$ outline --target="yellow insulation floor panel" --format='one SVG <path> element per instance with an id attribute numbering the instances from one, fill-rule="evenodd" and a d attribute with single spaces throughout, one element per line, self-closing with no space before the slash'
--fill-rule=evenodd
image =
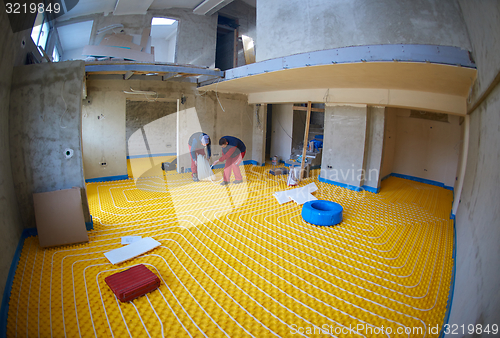
<path id="1" fill-rule="evenodd" d="M 343 222 L 333 227 L 319 227 L 303 222 L 300 207 L 293 202 L 278 205 L 273 192 L 288 189 L 285 177 L 268 175 L 269 167 L 243 167 L 244 183 L 222 186 L 214 182 L 193 182 L 190 174 L 162 173 L 156 176 L 110 182 L 90 183 L 86 186 L 95 229 L 89 232 L 90 243 L 41 250 L 36 237 L 29 237 L 25 241 L 12 287 L 7 328 L 7 337 L 298 337 L 302 336 L 365 337 L 437 337 L 443 324 L 452 280 L 453 222 L 449 217 L 453 195 L 450 190 L 393 177 L 384 180 L 379 194 L 352 191 L 317 181 L 318 169 L 299 186 L 315 182 L 319 189 L 313 194 L 318 198 L 339 203 L 344 207 Z M 161 286 L 155 291 L 128 303 L 119 302 L 103 279 L 108 276 L 138 264 L 144 264 L 161 279 Z M 122 236 L 152 237 L 162 245 L 136 258 L 117 265 L 110 264 L 103 253 L 121 247 Z"/>

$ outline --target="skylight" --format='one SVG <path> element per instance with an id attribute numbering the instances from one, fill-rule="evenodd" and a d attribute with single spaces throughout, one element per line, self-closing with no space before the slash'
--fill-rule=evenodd
<path id="1" fill-rule="evenodd" d="M 177 21 L 175 20 L 166 18 L 162 18 L 154 17 L 152 20 L 152 25 L 171 25 L 175 23 Z"/>

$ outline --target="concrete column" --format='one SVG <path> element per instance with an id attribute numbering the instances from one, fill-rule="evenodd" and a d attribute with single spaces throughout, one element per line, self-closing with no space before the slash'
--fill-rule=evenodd
<path id="1" fill-rule="evenodd" d="M 10 96 L 9 126 L 11 162 L 14 184 L 24 226 L 28 228 L 35 226 L 35 218 L 32 193 L 46 192 L 76 187 L 85 188 L 81 141 L 82 119 L 82 88 L 85 71 L 83 61 L 57 62 L 15 67 Z M 90 215 L 84 200 L 84 213 L 86 221 L 90 221 Z"/>
<path id="2" fill-rule="evenodd" d="M 252 150 L 252 155 L 251 159 L 255 161 L 260 165 L 265 163 L 265 145 L 266 147 L 265 133 L 267 125 L 267 104 L 261 105 L 255 105 L 254 111 L 253 122 Z"/>
<path id="3" fill-rule="evenodd" d="M 272 124 L 271 147 L 271 156 L 277 155 L 283 160 L 288 160 L 291 153 L 292 145 L 293 119 L 293 104 L 279 104 L 272 106 Z"/>
<path id="4" fill-rule="evenodd" d="M 325 121 L 322 166 L 320 177 L 320 181 L 336 184 L 354 189 L 359 188 L 363 185 L 363 173 L 366 142 L 368 109 L 365 105 L 350 106 L 346 105 L 342 106 L 335 106 L 327 105 L 325 108 Z"/>
<path id="5" fill-rule="evenodd" d="M 385 107 L 369 107 L 367 113 L 367 130 L 365 142 L 364 169 L 364 180 L 363 185 L 368 191 L 377 192 L 380 186 L 381 176 L 382 158 L 384 139 Z"/>

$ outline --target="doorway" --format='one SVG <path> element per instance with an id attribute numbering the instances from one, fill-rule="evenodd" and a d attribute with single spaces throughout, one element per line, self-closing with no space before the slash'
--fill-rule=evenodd
<path id="1" fill-rule="evenodd" d="M 217 34 L 216 50 L 215 67 L 223 71 L 229 69 L 234 68 L 237 62 L 237 39 L 238 33 L 237 29 L 239 25 L 236 20 L 219 15 L 218 19 Z"/>

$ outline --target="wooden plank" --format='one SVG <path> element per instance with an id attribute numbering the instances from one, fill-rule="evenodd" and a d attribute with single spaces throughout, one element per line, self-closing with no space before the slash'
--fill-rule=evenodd
<path id="1" fill-rule="evenodd" d="M 308 110 L 308 107 L 298 106 L 293 106 L 293 110 L 306 111 Z M 324 109 L 318 108 L 311 108 L 311 111 L 318 112 L 324 112 Z"/>
<path id="2" fill-rule="evenodd" d="M 99 46 L 90 45 L 86 45 L 83 49 L 82 55 L 99 56 L 105 56 L 128 59 L 138 61 L 154 62 L 154 58 L 151 54 L 143 52 L 132 50 L 107 46 L 97 45 Z"/>
<path id="3" fill-rule="evenodd" d="M 42 52 L 42 56 L 46 59 L 46 61 L 50 63 L 51 61 L 52 63 L 52 60 L 50 56 L 45 52 L 44 48 L 43 48 L 40 46 L 38 46 L 38 49 Z"/>
<path id="4" fill-rule="evenodd" d="M 242 36 L 243 48 L 244 49 L 245 63 L 248 64 L 255 63 L 255 58 L 254 43 L 252 38 L 246 36 Z"/>
<path id="5" fill-rule="evenodd" d="M 101 42 L 100 45 L 110 46 L 117 47 L 127 47 L 124 49 L 129 49 L 138 51 L 142 51 L 144 49 L 139 45 L 135 44 L 122 38 L 123 35 L 111 34 L 113 35 L 106 35 Z"/>
<path id="6" fill-rule="evenodd" d="M 304 135 L 304 144 L 303 148 L 301 166 L 300 175 L 300 179 L 304 179 L 304 168 L 306 156 L 306 151 L 307 151 L 309 128 L 310 122 L 311 110 L 312 102 L 308 100 L 307 112 L 306 123 Z"/>

